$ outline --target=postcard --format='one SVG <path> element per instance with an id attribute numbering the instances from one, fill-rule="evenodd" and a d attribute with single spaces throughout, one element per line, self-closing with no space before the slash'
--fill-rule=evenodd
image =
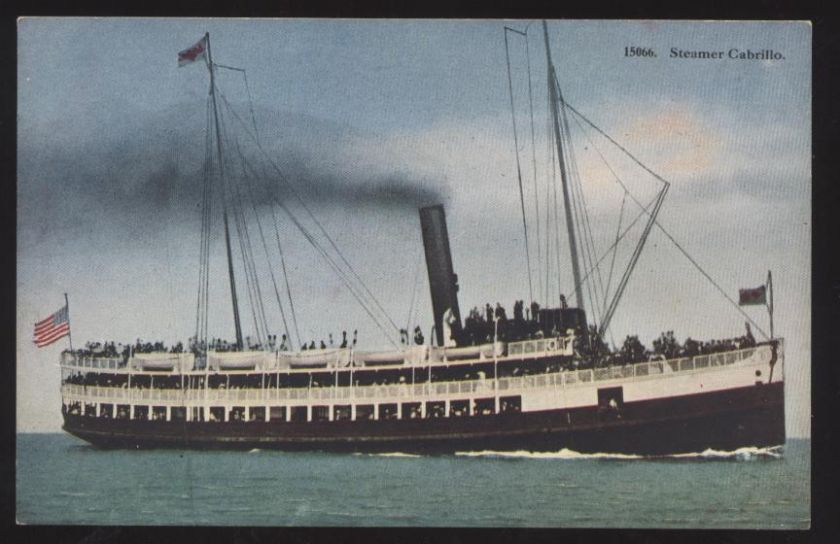
<path id="1" fill-rule="evenodd" d="M 454 20 L 57 18 L 25 17 L 18 22 L 17 321 L 17 520 L 19 524 L 490 527 L 728 528 L 803 529 L 810 527 L 811 25 L 801 21 Z"/>

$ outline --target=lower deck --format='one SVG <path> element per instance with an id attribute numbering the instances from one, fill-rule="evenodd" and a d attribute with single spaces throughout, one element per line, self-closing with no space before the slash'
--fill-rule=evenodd
<path id="1" fill-rule="evenodd" d="M 65 413 L 64 430 L 103 448 L 143 448 L 152 447 L 249 449 L 254 448 L 273 448 L 286 450 L 438 452 L 497 450 L 557 451 L 563 448 L 581 452 L 610 452 L 654 455 L 702 451 L 708 448 L 731 449 L 747 446 L 768 446 L 784 444 L 784 386 L 781 382 L 710 392 L 611 405 L 525 412 L 513 410 L 496 414 L 475 414 L 471 417 L 438 417 L 405 419 L 333 420 L 300 421 L 290 420 L 248 421 L 242 420 L 189 422 L 146 419 L 114 419 Z"/>

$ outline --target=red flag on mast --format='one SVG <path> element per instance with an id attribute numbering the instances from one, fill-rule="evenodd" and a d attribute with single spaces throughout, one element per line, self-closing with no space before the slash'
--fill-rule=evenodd
<path id="1" fill-rule="evenodd" d="M 766 304 L 766 285 L 759 286 L 761 287 L 746 289 L 739 289 L 739 305 L 759 305 Z"/>
<path id="2" fill-rule="evenodd" d="M 206 51 L 206 36 L 204 36 L 194 45 L 178 53 L 178 66 L 180 67 L 190 63 L 194 62 L 200 58 L 204 58 Z"/>

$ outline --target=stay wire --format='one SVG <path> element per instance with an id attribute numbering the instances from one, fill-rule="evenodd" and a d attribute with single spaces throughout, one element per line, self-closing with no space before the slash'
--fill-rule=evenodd
<path id="1" fill-rule="evenodd" d="M 677 248 L 691 263 L 719 292 L 730 304 L 760 332 L 766 339 L 770 338 L 759 325 L 744 311 L 740 307 L 726 292 L 675 239 L 661 224 L 658 220 L 653 222 L 658 228 Z M 642 163 L 627 150 L 582 114 L 569 104 L 567 104 L 572 112 L 598 132 L 623 152 L 633 161 L 647 172 L 666 185 L 670 185 L 669 183 Z M 632 193 L 628 191 L 629 196 L 637 205 L 642 206 Z"/>
<path id="2" fill-rule="evenodd" d="M 565 109 L 565 104 L 556 74 L 554 72 L 554 82 L 557 88 L 558 106 L 558 111 L 563 128 L 562 134 L 567 140 L 563 146 L 569 167 L 571 194 L 573 205 L 574 222 L 581 233 L 581 247 L 584 260 L 588 258 L 590 265 L 594 260 L 595 250 L 592 238 L 591 227 L 588 223 L 588 214 L 576 162 L 568 119 Z M 597 295 L 598 283 L 592 280 L 591 285 L 587 284 L 587 290 L 592 308 L 592 316 L 595 323 L 600 322 Z M 596 267 L 595 279 L 600 280 L 600 269 Z M 574 196 L 577 188 L 577 198 Z M 603 290 L 603 283 L 601 279 L 601 287 Z"/>
<path id="3" fill-rule="evenodd" d="M 623 190 L 622 205 L 620 213 L 618 226 L 616 232 L 617 237 L 620 230 L 623 213 L 626 203 L 626 197 L 630 194 L 628 189 L 601 152 L 596 142 L 592 139 L 578 119 L 577 117 L 572 117 L 584 136 L 596 152 L 603 163 L 607 168 Z M 604 298 L 604 307 L 606 303 L 613 273 L 617 249 L 616 245 L 614 251 L 606 290 L 603 294 Z"/>
<path id="4" fill-rule="evenodd" d="M 276 196 L 272 195 L 271 199 L 274 204 L 282 209 L 293 223 L 317 252 L 324 258 L 330 267 L 349 291 L 378 328 L 382 331 L 386 338 L 395 347 L 399 348 L 389 333 L 376 317 L 372 309 L 365 303 L 363 295 L 352 284 L 349 277 L 307 229 L 283 202 L 279 200 Z"/>
<path id="5" fill-rule="evenodd" d="M 531 66 L 529 50 L 529 43 L 526 26 L 525 34 L 527 75 L 528 83 L 529 106 L 532 159 L 532 166 L 534 186 L 534 198 L 536 221 L 536 225 L 538 272 L 537 276 L 540 283 L 539 288 L 540 293 L 543 289 L 541 272 L 542 268 L 541 242 L 540 221 L 540 213 L 538 193 L 538 182 L 536 152 L 535 129 Z"/>
<path id="6" fill-rule="evenodd" d="M 259 215 L 254 201 L 251 180 L 246 167 L 247 161 L 242 151 L 238 141 L 235 141 L 235 148 L 242 165 L 243 173 L 243 177 L 246 181 L 247 194 L 256 223 L 267 261 L 270 275 L 274 289 L 285 331 L 287 336 L 289 336 L 289 331 L 284 309 L 279 294 L 273 269 L 270 265 L 270 259 L 268 249 Z M 253 250 L 251 249 L 250 253 L 257 291 L 260 310 L 262 316 L 265 335 L 268 336 L 268 322 L 265 315 L 264 305 L 262 301 L 261 289 L 256 274 L 256 263 L 253 257 Z M 225 102 L 226 105 L 229 109 L 229 104 Z"/>
<path id="7" fill-rule="evenodd" d="M 265 254 L 272 283 L 280 312 L 283 325 L 287 338 L 290 337 L 290 333 L 286 316 L 285 310 L 283 306 L 276 279 L 273 269 L 270 265 L 270 257 L 268 247 L 253 194 L 253 189 L 251 181 L 251 176 L 246 175 L 242 176 L 245 178 L 248 197 L 254 217 L 256 221 L 260 237 Z M 243 165 L 247 162 L 237 142 L 236 148 Z"/>
<path id="8" fill-rule="evenodd" d="M 297 322 L 295 309 L 288 278 L 288 275 L 285 263 L 285 258 L 280 239 L 279 230 L 276 216 L 273 205 L 271 208 L 272 217 L 274 225 L 277 246 L 284 278 L 287 295 L 289 302 L 293 325 L 297 340 L 297 346 L 301 345 L 300 335 Z M 288 341 L 292 342 L 291 336 Z"/>
<path id="9" fill-rule="evenodd" d="M 594 310 L 597 310 L 598 316 L 593 312 L 594 321 L 596 325 L 600 322 L 604 315 L 606 308 L 598 305 L 601 297 L 598 293 L 599 287 L 603 295 L 604 287 L 600 267 L 595 261 L 597 254 L 591 227 L 586 200 L 574 150 L 574 144 L 564 110 L 563 111 L 564 125 L 567 131 L 569 154 L 569 160 L 573 192 L 577 199 L 577 213 L 581 216 L 577 219 L 581 225 L 584 260 L 595 269 L 594 280 L 590 280 L 592 287 L 590 295 L 590 302 Z"/>
<path id="10" fill-rule="evenodd" d="M 258 343 L 262 345 L 266 322 L 261 293 L 253 259 L 249 233 L 245 219 L 241 195 L 238 185 L 228 178 L 227 182 L 231 189 L 234 218 L 240 249 L 242 256 L 248 297 Z M 225 128 L 224 115 L 220 112 L 220 122 L 223 130 L 226 135 L 228 130 Z"/>
<path id="11" fill-rule="evenodd" d="M 516 120 L 513 91 L 508 36 L 509 27 L 504 27 L 504 34 L 507 70 L 509 92 L 514 140 L 514 148 L 516 160 L 518 186 L 520 194 L 520 199 L 524 237 L 526 258 L 527 272 L 530 300 L 534 301 L 531 274 L 530 253 L 528 235 L 527 224 L 524 200 L 524 193 L 520 160 L 519 154 L 518 135 Z"/>
<path id="12" fill-rule="evenodd" d="M 335 242 L 305 202 L 300 194 L 288 178 L 282 172 L 262 146 L 260 142 L 247 128 L 245 124 L 235 111 L 233 111 L 234 116 L 240 123 L 245 131 L 253 141 L 268 163 L 271 165 L 281 182 L 283 182 L 295 197 L 322 234 L 326 238 L 330 245 L 373 302 L 387 319 L 396 332 L 400 329 L 382 306 L 340 250 Z M 223 100 L 227 102 L 226 97 L 220 93 Z"/>

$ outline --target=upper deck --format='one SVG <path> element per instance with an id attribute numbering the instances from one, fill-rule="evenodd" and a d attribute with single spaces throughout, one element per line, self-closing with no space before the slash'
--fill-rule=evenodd
<path id="1" fill-rule="evenodd" d="M 209 372 L 235 375 L 281 371 L 285 373 L 304 374 L 316 371 L 370 368 L 383 371 L 434 365 L 438 367 L 468 365 L 487 362 L 573 356 L 573 337 L 558 337 L 505 343 L 501 342 L 457 348 L 426 346 L 415 346 L 392 352 L 367 352 L 346 348 L 315 350 L 296 352 L 266 351 L 232 352 L 210 352 L 205 356 L 196 356 L 191 353 L 165 353 L 138 354 L 131 357 L 80 357 L 68 352 L 62 354 L 61 368 L 73 372 L 104 372 L 117 374 L 178 375 L 203 375 Z"/>

